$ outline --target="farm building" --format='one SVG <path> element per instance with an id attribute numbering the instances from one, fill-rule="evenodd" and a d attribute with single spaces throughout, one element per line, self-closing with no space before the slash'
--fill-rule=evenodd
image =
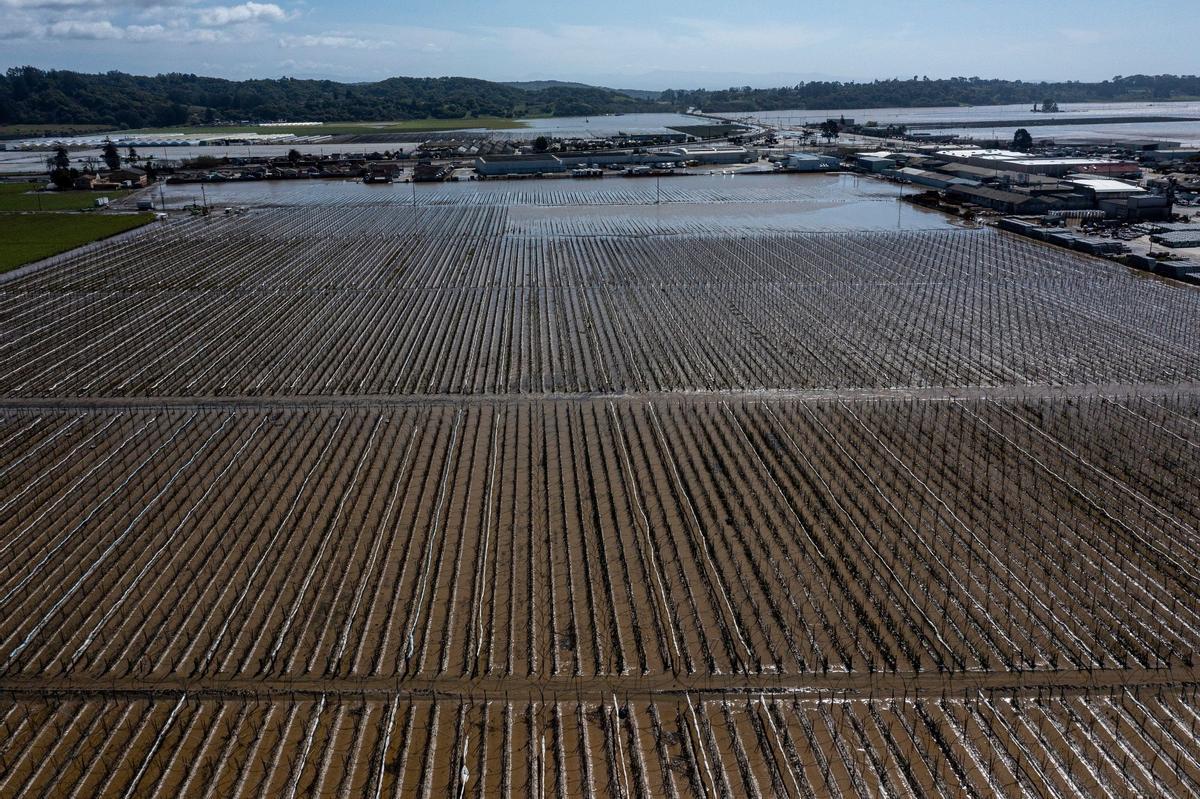
<path id="1" fill-rule="evenodd" d="M 84 174 L 75 179 L 73 183 L 73 188 L 79 190 L 114 190 L 122 187 L 120 182 L 93 174 Z"/>
<path id="2" fill-rule="evenodd" d="M 149 181 L 145 170 L 135 167 L 121 167 L 121 168 L 104 172 L 102 177 L 108 181 L 123 184 L 128 184 L 134 186 L 144 186 L 148 185 Z"/>

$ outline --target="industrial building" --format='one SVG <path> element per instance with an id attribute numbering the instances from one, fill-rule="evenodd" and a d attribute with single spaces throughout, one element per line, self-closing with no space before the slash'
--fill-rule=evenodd
<path id="1" fill-rule="evenodd" d="M 1105 199 L 1125 199 L 1136 196 L 1147 194 L 1146 190 L 1138 186 L 1122 181 L 1110 178 L 1081 175 L 1067 175 L 1066 181 L 1084 194 L 1096 200 Z"/>
<path id="2" fill-rule="evenodd" d="M 995 149 L 967 148 L 939 150 L 936 156 L 944 160 L 979 167 L 1016 172 L 1046 175 L 1060 177 L 1072 173 L 1084 173 L 1111 176 L 1139 174 L 1140 167 L 1134 162 L 1100 158 L 1033 158 L 1024 153 Z"/>
<path id="3" fill-rule="evenodd" d="M 859 154 L 854 156 L 853 161 L 855 167 L 871 173 L 882 173 L 894 169 L 897 165 L 897 160 L 893 157 L 889 155 L 873 154 Z"/>
<path id="4" fill-rule="evenodd" d="M 1028 158 L 1006 162 L 1003 168 L 1015 171 L 1061 177 L 1073 173 L 1085 173 L 1108 176 L 1136 176 L 1140 174 L 1140 167 L 1136 162 L 1097 158 Z"/>
<path id="5" fill-rule="evenodd" d="M 806 172 L 812 172 L 838 168 L 841 164 L 840 159 L 834 156 L 803 152 L 787 154 L 784 164 L 785 168 L 795 171 Z"/>
<path id="6" fill-rule="evenodd" d="M 1126 221 L 1153 221 L 1170 219 L 1172 215 L 1172 203 L 1166 196 L 1145 194 L 1126 198 L 1116 198 L 1100 199 L 1096 205 L 1108 218 Z"/>
<path id="7" fill-rule="evenodd" d="M 973 180 L 933 171 L 912 167 L 906 167 L 885 172 L 887 176 L 901 180 L 905 180 L 912 183 L 938 189 L 946 189 L 952 186 L 977 186 L 981 183 L 977 180 Z"/>
<path id="8" fill-rule="evenodd" d="M 1054 209 L 1061 208 L 1062 204 L 1052 198 L 1038 197 L 1027 194 L 980 186 L 952 186 L 946 191 L 949 195 L 962 201 L 993 209 L 1005 213 L 1024 215 L 1040 215 Z"/>
<path id="9" fill-rule="evenodd" d="M 607 166 L 616 164 L 625 165 L 638 165 L 663 160 L 656 155 L 626 150 L 559 152 L 554 155 L 568 168 L 593 166 Z"/>
<path id="10" fill-rule="evenodd" d="M 1142 157 L 1146 160 L 1156 163 L 1163 163 L 1175 161 L 1186 161 L 1196 159 L 1200 159 L 1200 149 L 1194 148 L 1174 148 L 1149 151 L 1142 153 Z"/>
<path id="11" fill-rule="evenodd" d="M 663 153 L 666 157 L 658 160 L 677 160 L 687 162 L 695 161 L 701 164 L 725 164 L 748 163 L 757 159 L 747 148 L 737 145 L 715 144 L 694 144 L 674 148 Z"/>
<path id="12" fill-rule="evenodd" d="M 491 176 L 522 174 L 529 175 L 564 172 L 568 168 L 556 155 L 548 153 L 533 154 L 493 155 L 476 157 L 474 164 L 475 169 L 480 175 Z"/>

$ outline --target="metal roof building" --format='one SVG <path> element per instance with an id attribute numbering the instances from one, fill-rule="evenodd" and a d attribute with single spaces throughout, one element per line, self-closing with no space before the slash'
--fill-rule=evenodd
<path id="1" fill-rule="evenodd" d="M 840 167 L 840 159 L 834 156 L 823 155 L 811 153 L 799 152 L 801 153 L 789 153 L 785 162 L 788 169 L 799 171 L 818 171 Z"/>
<path id="2" fill-rule="evenodd" d="M 1066 177 L 1066 181 L 1098 199 L 1117 199 L 1146 194 L 1146 190 L 1138 186 L 1122 181 L 1110 178 L 1073 174 Z"/>
<path id="3" fill-rule="evenodd" d="M 852 158 L 855 166 L 868 172 L 879 173 L 895 168 L 897 164 L 895 158 L 876 155 L 857 155 Z"/>
<path id="4" fill-rule="evenodd" d="M 891 176 L 901 179 L 905 179 L 915 184 L 941 189 L 949 188 L 951 186 L 979 186 L 979 181 L 953 176 L 944 173 L 931 171 L 912 167 L 906 167 L 889 172 Z"/>
<path id="5" fill-rule="evenodd" d="M 476 157 L 474 166 L 480 175 L 491 176 L 514 174 L 533 174 L 563 172 L 567 168 L 558 157 L 549 153 L 540 154 L 500 155 L 491 155 Z"/>
<path id="6" fill-rule="evenodd" d="M 755 156 L 747 148 L 736 145 L 725 145 L 721 144 L 703 145 L 698 144 L 682 146 L 666 151 L 664 155 L 670 156 L 669 160 L 696 161 L 703 164 L 723 164 L 744 163 L 755 160 Z"/>
<path id="7" fill-rule="evenodd" d="M 949 194 L 963 200 L 1003 212 L 1030 215 L 1042 214 L 1054 208 L 1061 207 L 1061 203 L 1049 198 L 1038 197 L 986 187 L 953 186 L 948 189 Z"/>
<path id="8" fill-rule="evenodd" d="M 1100 158 L 1038 158 L 1014 151 L 994 149 L 949 149 L 937 151 L 937 156 L 948 161 L 993 169 L 1058 176 L 1083 172 L 1104 175 L 1136 174 L 1140 171 L 1137 163 Z"/>

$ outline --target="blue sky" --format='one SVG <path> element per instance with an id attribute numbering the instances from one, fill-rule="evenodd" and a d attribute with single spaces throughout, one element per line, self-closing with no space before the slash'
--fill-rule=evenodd
<path id="1" fill-rule="evenodd" d="M 864 0 L 851 4 L 787 2 L 783 0 L 695 1 L 684 4 L 645 0 L 608 0 L 584 4 L 534 0 L 487 2 L 464 0 L 388 3 L 377 0 L 225 0 L 0 0 L 0 50 L 4 66 L 27 64 L 92 71 L 119 70 L 143 74 L 178 71 L 234 78 L 293 76 L 367 81 L 394 75 L 462 75 L 498 80 L 559 79 L 599 83 L 624 88 L 768 86 L 821 78 L 857 80 L 918 75 L 1097 80 L 1119 74 L 1200 72 L 1200 14 L 1188 14 L 1188 3 L 1064 0 L 1052 3 L 1027 0 L 887 3 Z"/>

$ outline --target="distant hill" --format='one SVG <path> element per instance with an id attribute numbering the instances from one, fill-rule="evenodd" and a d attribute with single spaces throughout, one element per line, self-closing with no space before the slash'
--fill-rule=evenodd
<path id="1" fill-rule="evenodd" d="M 504 85 L 528 91 L 536 91 L 559 88 L 594 89 L 600 89 L 606 91 L 613 91 L 637 99 L 649 101 L 658 101 L 662 91 L 654 90 L 626 89 L 614 89 L 582 83 L 552 80 L 543 81 L 527 81 L 505 82 Z"/>
<path id="2" fill-rule="evenodd" d="M 661 97 L 662 92 L 657 90 L 621 89 L 616 89 L 620 93 L 638 99 L 649 101 L 658 101 Z"/>
<path id="3" fill-rule="evenodd" d="M 567 116 L 659 110 L 660 106 L 610 89 L 548 81 L 536 88 L 517 88 L 512 85 L 462 77 L 428 78 L 397 77 L 370 83 L 348 84 L 322 80 L 273 79 L 237 81 L 175 73 L 140 77 L 118 72 L 92 74 L 25 67 L 8 70 L 0 79 L 0 124 L 96 124 L 130 128 L 248 120 L 375 121 L 433 118 L 454 119 L 475 116 L 518 117 L 536 115 Z"/>
<path id="4" fill-rule="evenodd" d="M 602 88 L 582 83 L 552 80 L 543 80 L 541 81 L 517 81 L 503 82 L 502 85 L 528 91 L 539 91 L 547 89 L 553 89 L 574 88 L 583 89 Z"/>
<path id="5" fill-rule="evenodd" d="M 1200 77 L 1165 75 L 1154 76 L 1134 75 L 1098 82 L 1030 82 L 960 77 L 944 79 L 919 78 L 882 80 L 860 83 L 832 81 L 814 81 L 774 89 L 755 89 L 747 86 L 718 90 L 666 90 L 660 94 L 662 101 L 675 108 L 699 108 L 709 112 L 743 112 L 790 109 L 830 109 L 996 105 L 1023 103 L 1034 104 L 1049 99 L 1059 103 L 1188 100 L 1200 99 Z"/>
<path id="6" fill-rule="evenodd" d="M 1047 99 L 1060 103 L 1200 99 L 1200 76 L 1127 76 L 1094 83 L 1071 82 L 1043 83 L 974 78 L 882 80 L 862 83 L 815 81 L 775 89 L 673 90 L 658 92 L 613 89 L 555 80 L 502 83 L 462 77 L 425 78 L 397 77 L 375 82 L 353 84 L 292 78 L 234 81 L 177 73 L 138 77 L 119 72 L 94 74 L 20 67 L 0 75 L 0 125 L 96 125 L 131 128 L 225 121 L 382 121 L 431 118 L 456 119 L 473 117 L 578 116 L 645 111 L 681 111 L 693 106 L 710 112 L 745 112 L 784 109 L 831 109 L 1039 103 Z"/>

